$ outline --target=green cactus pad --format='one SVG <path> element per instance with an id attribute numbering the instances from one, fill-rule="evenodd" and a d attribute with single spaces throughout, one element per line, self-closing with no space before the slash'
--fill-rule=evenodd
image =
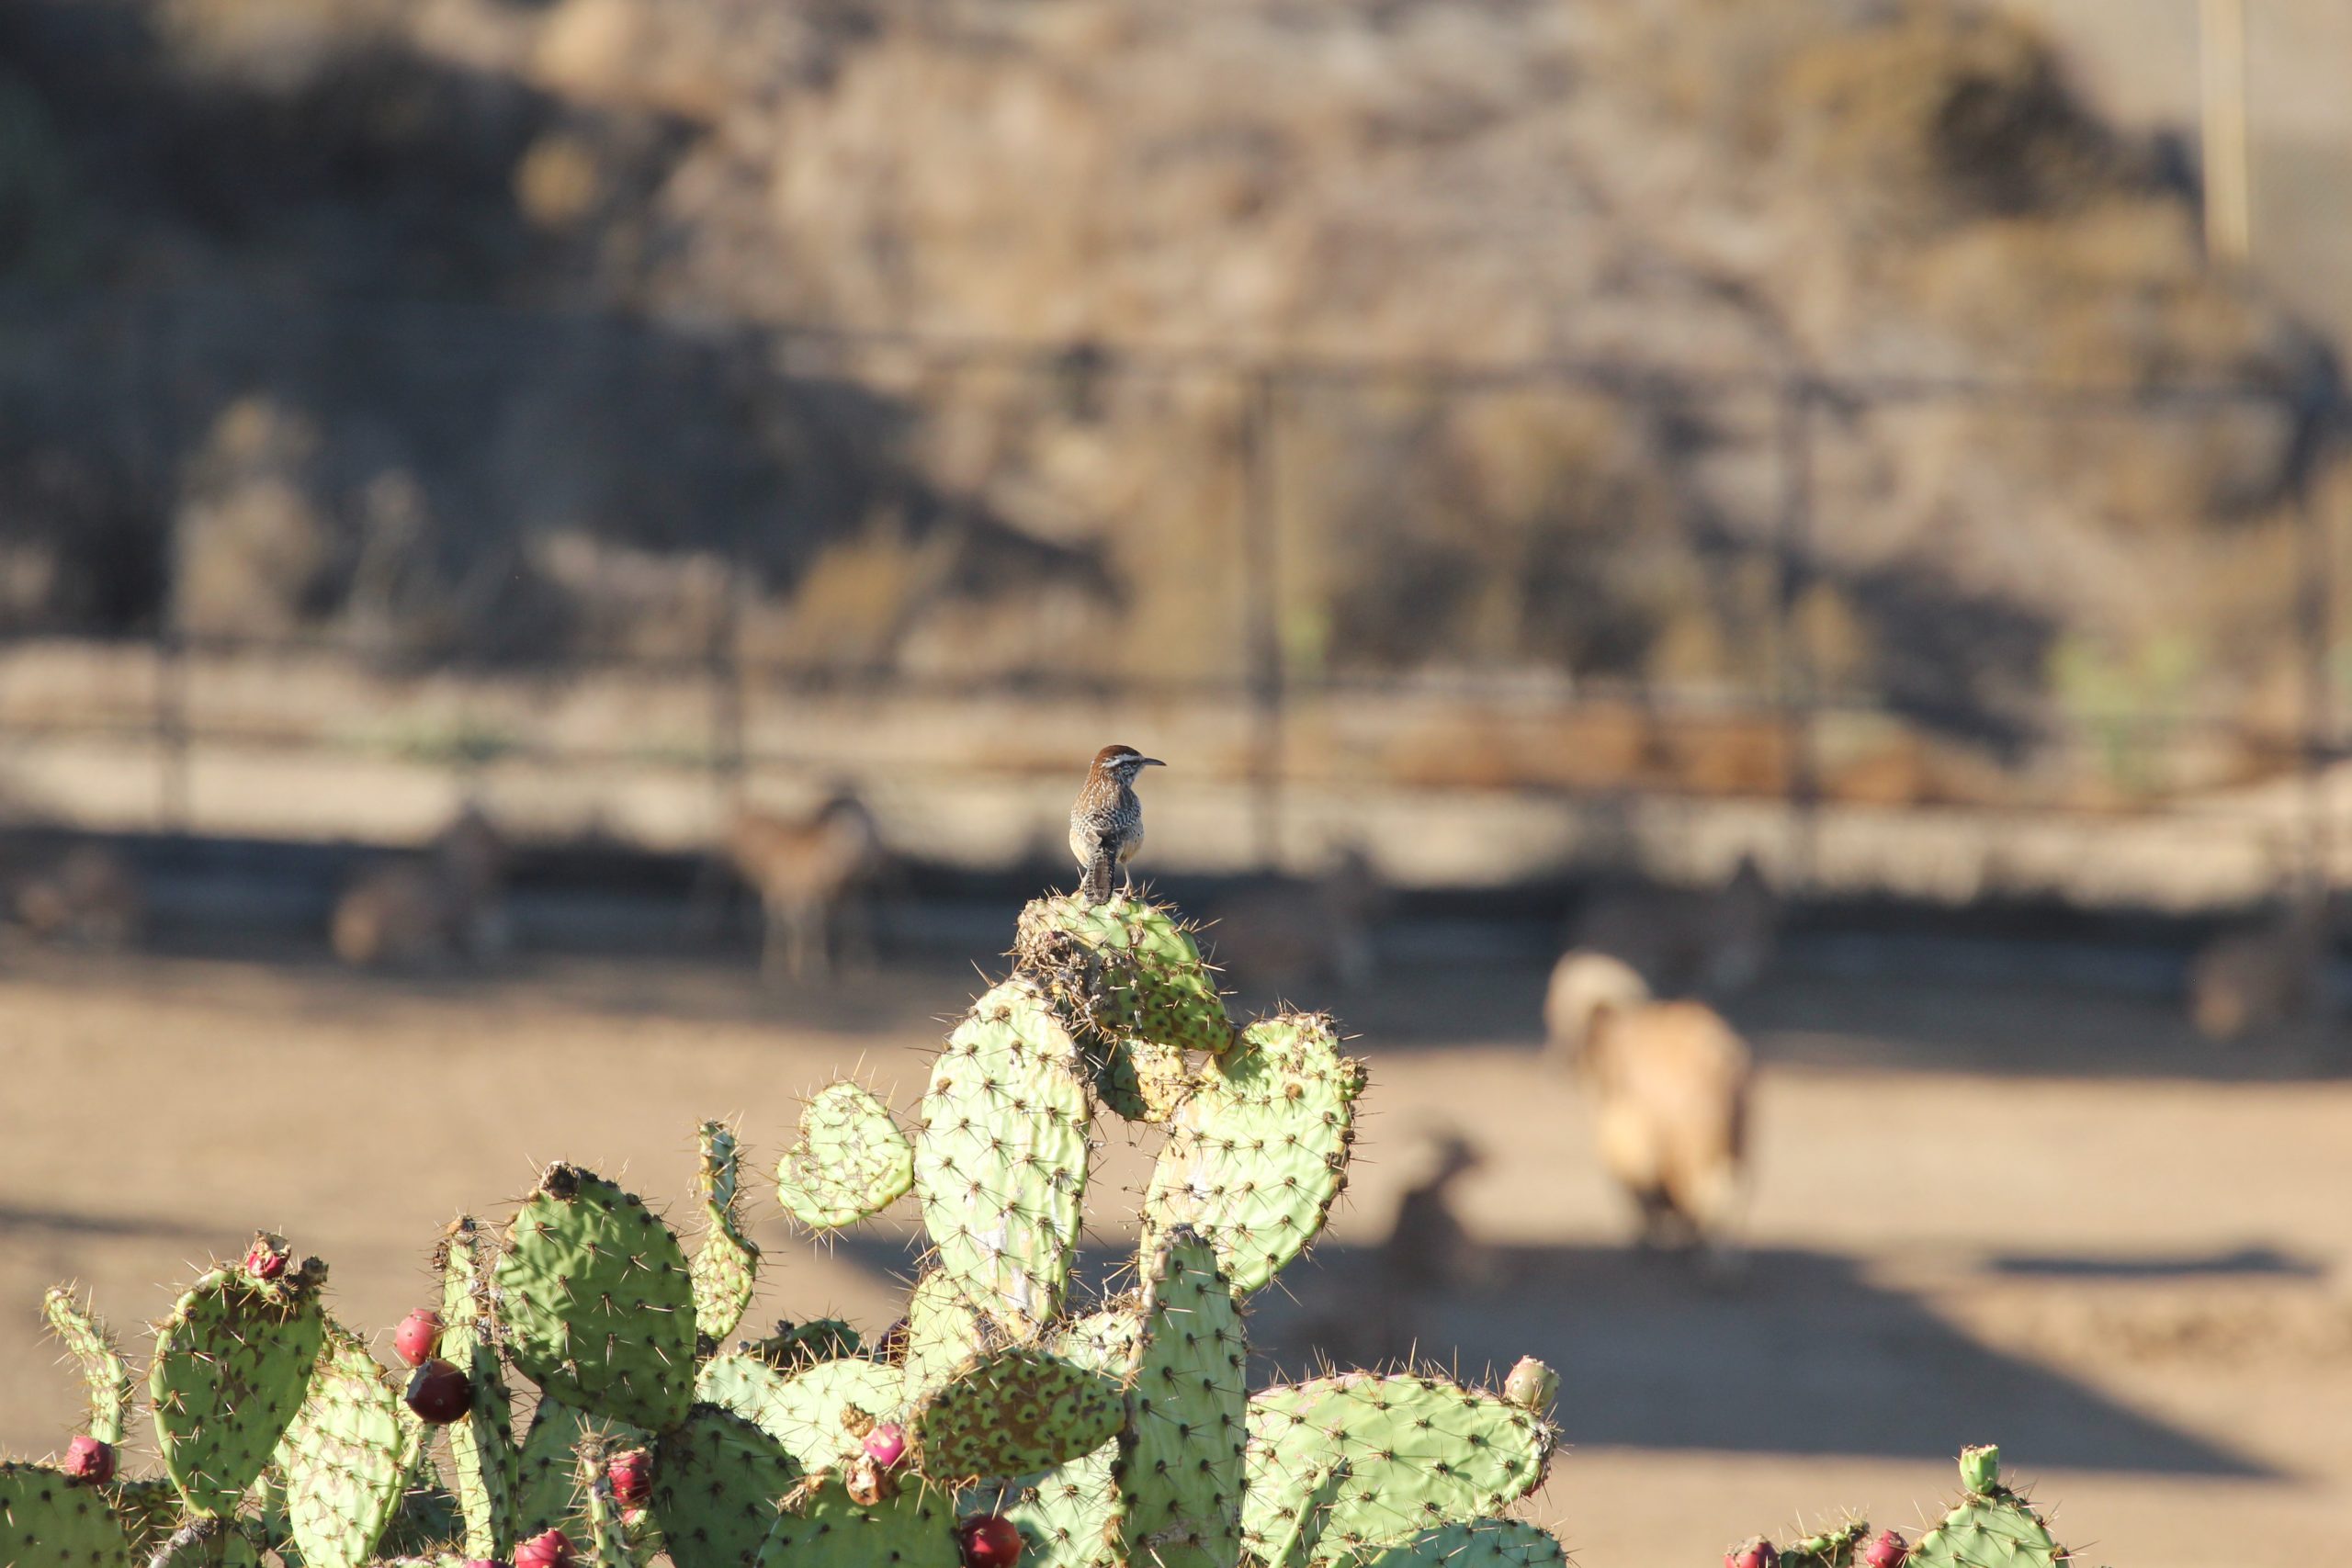
<path id="1" fill-rule="evenodd" d="M 181 1503 L 177 1491 L 166 1478 L 119 1481 L 107 1489 L 108 1502 L 129 1538 L 134 1559 L 142 1561 L 163 1544 L 180 1523 Z"/>
<path id="2" fill-rule="evenodd" d="M 1181 1226 L 1162 1239 L 1146 1266 L 1140 1337 L 1133 1361 L 1114 1472 L 1118 1493 L 1116 1527 L 1129 1557 L 1171 1568 L 1231 1568 L 1238 1557 L 1248 1427 L 1247 1344 L 1232 1290 L 1218 1271 L 1216 1252 L 1204 1237 Z"/>
<path id="3" fill-rule="evenodd" d="M 820 1319 L 797 1325 L 779 1320 L 776 1332 L 761 1339 L 739 1345 L 741 1353 L 759 1359 L 779 1371 L 788 1372 L 830 1360 L 858 1356 L 863 1348 L 862 1337 L 852 1325 L 839 1319 Z"/>
<path id="4" fill-rule="evenodd" d="M 1857 1550 L 1871 1530 L 1866 1521 L 1851 1520 L 1837 1529 L 1788 1542 L 1781 1550 L 1781 1562 L 1787 1568 L 1852 1568 Z"/>
<path id="5" fill-rule="evenodd" d="M 1193 1226 L 1216 1246 L 1224 1271 L 1236 1291 L 1246 1293 L 1263 1287 L 1318 1234 L 1342 1185 L 1353 1128 L 1353 1103 L 1365 1084 L 1362 1065 L 1339 1054 L 1336 1029 L 1325 1016 L 1292 1014 L 1251 1024 L 1235 1052 L 1205 1067 L 1199 1086 L 1181 1109 L 1155 1168 L 1143 1209 L 1147 1239 L 1179 1224 Z"/>
<path id="6" fill-rule="evenodd" d="M 1174 1049 L 1222 1054 L 1233 1044 L 1234 1030 L 1209 970 L 1190 933 L 1171 910 L 1136 899 L 1117 898 L 1093 907 L 1066 896 L 1032 901 L 1020 917 L 1015 953 L 1023 970 L 1045 981 L 1056 999 L 1112 1041 L 1138 1040 Z"/>
<path id="7" fill-rule="evenodd" d="M 331 1322 L 302 1405 L 277 1450 L 285 1474 L 286 1511 L 291 1537 L 308 1568 L 356 1568 L 372 1559 L 377 1542 L 401 1505 L 421 1429 L 404 1418 L 401 1403 L 378 1362 L 357 1338 Z"/>
<path id="8" fill-rule="evenodd" d="M 1323 1550 L 1385 1542 L 1438 1524 L 1469 1522 L 1505 1507 L 1540 1485 L 1553 1444 L 1553 1430 L 1537 1416 L 1492 1394 L 1467 1390 L 1440 1377 L 1349 1373 L 1265 1390 L 1250 1399 L 1245 1534 L 1250 1551 L 1263 1558 L 1306 1502 L 1310 1491 L 1335 1462 L 1345 1462 L 1350 1475 L 1331 1506 Z"/>
<path id="9" fill-rule="evenodd" d="M 44 1319 L 79 1366 L 89 1390 L 88 1435 L 104 1443 L 119 1446 L 133 1396 L 133 1379 L 105 1324 L 77 1302 L 71 1290 L 61 1286 L 47 1291 L 43 1302 Z"/>
<path id="10" fill-rule="evenodd" d="M 808 1101 L 802 1111 L 799 1138 L 777 1167 L 778 1197 L 785 1210 L 802 1224 L 818 1231 L 838 1228 L 878 1214 L 908 1191 L 914 1181 L 914 1148 L 880 1099 L 854 1082 L 842 1080 L 830 1085 Z"/>
<path id="11" fill-rule="evenodd" d="M 1196 1083 L 1182 1050 L 1141 1040 L 1114 1040 L 1090 1032 L 1084 1047 L 1098 1100 L 1128 1122 L 1156 1124 L 1169 1121 Z"/>
<path id="12" fill-rule="evenodd" d="M 132 1546 L 101 1489 L 75 1483 L 55 1469 L 25 1463 L 0 1462 L 0 1562 L 14 1568 L 128 1568 Z"/>
<path id="13" fill-rule="evenodd" d="M 823 1361 L 792 1373 L 781 1372 L 754 1357 L 731 1355 L 714 1358 L 700 1368 L 696 1384 L 696 1400 L 726 1408 L 755 1424 L 781 1444 L 808 1472 L 845 1465 L 861 1452 L 861 1435 L 844 1422 L 854 1409 L 876 1420 L 899 1420 L 906 1397 L 903 1371 L 899 1367 L 855 1358 Z"/>
<path id="14" fill-rule="evenodd" d="M 633 1195 L 578 1167 L 551 1165 L 510 1228 L 495 1275 L 510 1359 L 545 1392 L 584 1411 L 658 1431 L 683 1420 L 691 1397 L 695 1333 L 693 1292 L 685 1261 L 674 1235 Z"/>
<path id="15" fill-rule="evenodd" d="M 1280 1521 L 1264 1559 L 1264 1568 L 1316 1568 L 1326 1561 L 1321 1554 L 1321 1543 L 1333 1509 L 1351 1473 L 1344 1461 L 1335 1461 L 1311 1476 L 1295 1514 Z"/>
<path id="16" fill-rule="evenodd" d="M 596 1568 L 634 1568 L 634 1554 L 609 1478 L 586 1463 L 581 1466 L 580 1486 L 584 1501 L 583 1529 L 580 1538 L 584 1540 L 586 1561 Z"/>
<path id="17" fill-rule="evenodd" d="M 1088 1168 L 1091 1106 L 1076 1043 L 1032 984 L 1016 978 L 986 993 L 951 1035 L 936 1063 L 923 1109 L 914 1181 L 941 1270 L 970 1299 L 1032 1327 L 1054 1317 L 1064 1298 L 1076 1246 Z"/>
<path id="18" fill-rule="evenodd" d="M 952 1495 L 924 1486 L 911 1478 L 877 1504 L 863 1506 L 850 1498 L 841 1475 L 831 1472 L 810 1478 L 786 1498 L 756 1559 L 758 1568 L 956 1568 L 960 1562 Z"/>
<path id="19" fill-rule="evenodd" d="M 1968 1495 L 1912 1546 L 1907 1562 L 1918 1568 L 2053 1568 L 2070 1556 L 2051 1534 L 2044 1520 L 2024 1498 L 2000 1483 L 1997 1449 L 1988 1447 L 1965 1450 L 1959 1467 Z"/>
<path id="20" fill-rule="evenodd" d="M 150 1375 L 151 1404 L 164 1466 L 191 1513 L 204 1518 L 233 1514 L 240 1498 L 258 1479 L 303 1399 L 324 1331 L 318 1298 L 325 1269 L 314 1260 L 274 1281 L 260 1281 L 240 1267 L 216 1268 L 196 1281 L 160 1327 Z"/>
<path id="21" fill-rule="evenodd" d="M 578 1455 L 582 1445 L 617 1449 L 643 1447 L 651 1441 L 650 1435 L 626 1424 L 588 1416 L 557 1400 L 543 1397 L 538 1403 L 519 1455 L 514 1535 L 520 1541 L 556 1527 L 577 1538 L 585 1528 L 586 1498 L 581 1485 Z"/>
<path id="22" fill-rule="evenodd" d="M 1019 1339 L 1021 1325 L 1008 1325 L 966 1297 L 957 1280 L 944 1269 L 933 1269 L 919 1280 L 907 1303 L 905 1349 L 900 1359 L 904 1390 L 908 1400 L 921 1399 L 967 1362 Z"/>
<path id="23" fill-rule="evenodd" d="M 706 1122 L 697 1129 L 700 1156 L 696 1190 L 707 1220 L 703 1237 L 689 1269 L 697 1333 L 716 1342 L 735 1331 L 754 1292 L 761 1249 L 742 1232 L 735 1207 L 739 1178 L 740 1152 L 734 1132 L 720 1122 Z"/>
<path id="24" fill-rule="evenodd" d="M 1030 1346 L 1012 1346 L 966 1363 L 916 1404 L 906 1423 L 918 1470 L 937 1483 L 953 1484 L 988 1477 L 1013 1477 L 1045 1470 L 1085 1455 L 1113 1438 L 1125 1417 L 1118 1381 Z"/>
<path id="25" fill-rule="evenodd" d="M 447 1231 L 438 1254 L 443 1277 L 442 1329 L 438 1355 L 468 1373 L 474 1396 L 468 1416 L 447 1427 L 468 1551 L 480 1560 L 507 1557 L 515 1540 L 518 1478 L 510 1396 L 494 1338 L 497 1325 L 485 1305 L 490 1239 L 475 1219 L 461 1216 Z"/>
<path id="26" fill-rule="evenodd" d="M 1389 1544 L 1361 1546 L 1327 1560 L 1332 1568 L 1552 1568 L 1567 1561 L 1556 1539 L 1546 1531 L 1518 1520 L 1485 1518 L 1424 1529 Z"/>
<path id="27" fill-rule="evenodd" d="M 1029 1550 L 1023 1561 L 1039 1568 L 1118 1568 L 1120 1549 L 1113 1528 L 1117 1493 L 1113 1472 L 1117 1445 L 1111 1442 L 1053 1471 L 1005 1512 L 1022 1533 Z"/>
<path id="28" fill-rule="evenodd" d="M 683 1423 L 662 1433 L 658 1440 L 650 1506 L 676 1568 L 742 1568 L 760 1549 L 777 1517 L 778 1504 L 802 1478 L 802 1469 L 776 1440 L 743 1417 L 711 1405 L 695 1404 Z"/>

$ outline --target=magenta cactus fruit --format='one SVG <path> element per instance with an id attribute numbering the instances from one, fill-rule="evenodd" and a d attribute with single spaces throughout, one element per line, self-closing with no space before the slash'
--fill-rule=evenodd
<path id="1" fill-rule="evenodd" d="M 269 1233 L 257 1233 L 243 1261 L 245 1271 L 254 1278 L 266 1281 L 276 1280 L 285 1274 L 290 1257 L 290 1250 L 284 1238 Z"/>
<path id="2" fill-rule="evenodd" d="M 113 1446 L 92 1436 L 82 1435 L 73 1438 L 62 1465 L 62 1472 L 72 1479 L 95 1484 L 103 1484 L 112 1480 L 116 1472 L 117 1455 Z"/>
<path id="3" fill-rule="evenodd" d="M 436 1359 L 427 1360 L 414 1370 L 404 1394 L 405 1404 L 423 1421 L 435 1425 L 447 1425 L 461 1419 L 472 1410 L 474 1393 L 471 1382 L 465 1372 L 448 1361 Z"/>
<path id="4" fill-rule="evenodd" d="M 957 1526 L 956 1534 L 962 1568 L 1014 1568 L 1021 1557 L 1024 1543 L 1016 1526 L 1002 1515 L 989 1514 L 967 1517 Z"/>
<path id="5" fill-rule="evenodd" d="M 1903 1568 L 1909 1555 L 1909 1544 L 1900 1533 L 1887 1529 L 1863 1545 L 1859 1554 L 1859 1561 L 1864 1568 Z"/>
<path id="6" fill-rule="evenodd" d="M 567 1535 L 560 1529 L 550 1529 L 518 1544 L 515 1551 L 514 1568 L 571 1568 L 573 1558 L 572 1545 Z"/>
<path id="7" fill-rule="evenodd" d="M 1778 1568 L 1780 1554 L 1774 1545 L 1765 1538 L 1757 1535 L 1726 1552 L 1724 1559 L 1725 1568 Z"/>
<path id="8" fill-rule="evenodd" d="M 394 1331 L 393 1345 L 396 1353 L 406 1365 L 415 1369 L 436 1356 L 444 1325 L 440 1314 L 430 1309 L 420 1308 L 408 1314 Z"/>
<path id="9" fill-rule="evenodd" d="M 633 1508 L 642 1506 L 650 1495 L 652 1457 L 646 1450 L 639 1449 L 626 1451 L 613 1458 L 607 1467 L 607 1476 L 611 1483 L 615 1499 L 626 1508 Z"/>
<path id="10" fill-rule="evenodd" d="M 895 1423 L 879 1423 L 866 1433 L 863 1440 L 864 1450 L 880 1468 L 888 1469 L 899 1464 L 905 1455 L 908 1443 L 903 1427 Z"/>

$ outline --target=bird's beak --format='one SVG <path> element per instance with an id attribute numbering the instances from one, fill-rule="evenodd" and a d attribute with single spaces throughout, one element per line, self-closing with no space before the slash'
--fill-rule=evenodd
<path id="1" fill-rule="evenodd" d="M 1138 765 L 1157 765 L 1163 766 L 1167 765 L 1159 759 L 1147 757 L 1140 759 Z"/>

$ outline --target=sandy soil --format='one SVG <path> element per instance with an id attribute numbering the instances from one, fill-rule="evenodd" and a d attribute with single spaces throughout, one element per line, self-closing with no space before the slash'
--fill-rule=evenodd
<path id="1" fill-rule="evenodd" d="M 1534 970 L 1404 972 L 1340 1004 L 1374 1073 L 1358 1180 L 1328 1245 L 1257 1313 L 1262 1382 L 1344 1326 L 1419 1131 L 1458 1124 L 1488 1152 L 1463 1195 L 1466 1222 L 1495 1252 L 1494 1280 L 1429 1304 L 1415 1325 L 1422 1348 L 1473 1371 L 1533 1350 L 1561 1368 L 1566 1451 L 1533 1513 L 1560 1528 L 1586 1568 L 1712 1562 L 1731 1539 L 1849 1507 L 1907 1528 L 1951 1488 L 1950 1453 L 1996 1438 L 2092 1561 L 2154 1568 L 2263 1568 L 2352 1548 L 2352 1083 L 2303 1073 L 2291 1055 L 2218 1068 L 2155 1007 L 2064 993 L 1779 981 L 1740 1011 L 1767 1058 L 1751 1269 L 1736 1290 L 1705 1289 L 1680 1262 L 1628 1251 L 1623 1214 L 1594 1168 L 1580 1104 L 1533 1056 Z M 72 1378 L 37 1332 L 37 1295 L 52 1280 L 81 1280 L 121 1325 L 161 1313 L 172 1281 L 267 1224 L 332 1260 L 339 1314 L 380 1329 L 426 1295 L 425 1249 L 461 1205 L 495 1216 L 552 1156 L 622 1174 L 650 1199 L 682 1198 L 695 1120 L 736 1113 L 763 1164 L 787 1142 L 798 1096 L 853 1066 L 907 1103 L 920 1093 L 925 1047 L 979 982 L 944 960 L 864 977 L 823 996 L 765 998 L 732 967 L 548 961 L 500 978 L 407 983 L 350 977 L 314 963 L 80 957 L 9 950 L 0 970 L 0 1446 L 38 1454 L 62 1445 L 77 1410 Z M 755 1314 L 888 1321 L 907 1228 L 812 1250 L 764 1200 L 752 1205 L 773 1262 Z M 1106 1256 L 1150 1151 L 1114 1133 L 1095 1179 Z"/>

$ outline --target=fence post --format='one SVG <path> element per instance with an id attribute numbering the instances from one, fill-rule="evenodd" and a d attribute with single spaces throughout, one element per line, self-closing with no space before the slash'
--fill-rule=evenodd
<path id="1" fill-rule="evenodd" d="M 2296 485 L 2294 498 L 2298 563 L 2297 625 L 2302 653 L 2302 706 L 2300 756 L 2304 813 L 2304 895 L 2325 907 L 2333 893 L 2335 875 L 2332 822 L 2332 769 L 2337 754 L 2334 731 L 2332 666 L 2334 576 L 2333 544 L 2326 510 L 2320 498 L 2332 444 L 2322 435 L 2319 447 Z"/>
<path id="2" fill-rule="evenodd" d="M 707 669 L 710 684 L 711 730 L 708 743 L 716 830 L 721 833 L 744 796 L 746 705 L 741 630 L 741 597 L 744 591 L 743 553 L 739 544 L 724 559 L 718 615 L 712 632 Z"/>
<path id="3" fill-rule="evenodd" d="M 1780 728 L 1786 804 L 1790 810 L 1792 840 L 1787 892 L 1811 888 L 1816 875 L 1818 786 L 1814 731 L 1818 700 L 1811 658 L 1801 617 L 1812 574 L 1814 490 L 1813 422 L 1819 389 L 1808 376 L 1799 374 L 1782 383 L 1779 400 L 1777 434 L 1781 494 L 1775 529 L 1777 565 L 1774 652 L 1774 703 Z"/>
<path id="4" fill-rule="evenodd" d="M 1278 503 L 1275 491 L 1277 372 L 1270 367 L 1249 372 L 1243 390 L 1239 440 L 1242 472 L 1241 518 L 1246 580 L 1244 592 L 1250 689 L 1253 706 L 1252 815 L 1256 860 L 1261 869 L 1280 870 L 1283 857 L 1283 768 L 1285 731 L 1283 657 L 1280 631 Z"/>

